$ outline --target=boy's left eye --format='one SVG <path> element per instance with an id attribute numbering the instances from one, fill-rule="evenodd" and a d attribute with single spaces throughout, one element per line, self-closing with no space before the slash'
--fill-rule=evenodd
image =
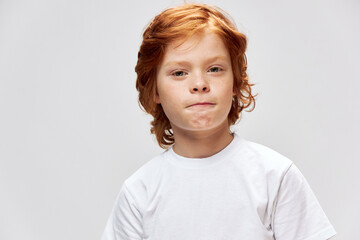
<path id="1" fill-rule="evenodd" d="M 213 67 L 208 70 L 211 72 L 218 72 L 222 70 L 221 68 L 217 67 Z"/>

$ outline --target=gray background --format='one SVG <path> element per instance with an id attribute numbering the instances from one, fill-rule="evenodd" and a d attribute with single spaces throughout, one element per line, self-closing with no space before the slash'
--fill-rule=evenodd
<path id="1" fill-rule="evenodd" d="M 152 17 L 168 7 L 176 5 L 183 1 L 165 1 L 65 0 L 44 1 L 0 0 L 0 234 L 0 240 L 42 240 L 99 239 L 123 181 L 153 156 L 163 151 L 157 145 L 154 137 L 149 134 L 150 118 L 138 108 L 134 69 L 142 32 Z M 293 160 L 305 176 L 338 234 L 332 239 L 360 239 L 358 216 L 360 212 L 359 175 L 359 93 L 360 19 L 360 5 L 358 0 L 248 1 L 223 1 L 207 1 L 218 5 L 232 15 L 240 30 L 248 36 L 249 44 L 247 53 L 250 79 L 256 84 L 254 91 L 259 93 L 257 105 L 253 113 L 245 113 L 241 122 L 234 129 L 244 138 L 267 145 Z"/>

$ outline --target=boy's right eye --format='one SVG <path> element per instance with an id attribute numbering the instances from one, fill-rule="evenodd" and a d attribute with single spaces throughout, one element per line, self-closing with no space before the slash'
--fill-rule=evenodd
<path id="1" fill-rule="evenodd" d="M 172 73 L 172 75 L 177 77 L 184 76 L 186 73 L 183 71 L 176 71 Z"/>

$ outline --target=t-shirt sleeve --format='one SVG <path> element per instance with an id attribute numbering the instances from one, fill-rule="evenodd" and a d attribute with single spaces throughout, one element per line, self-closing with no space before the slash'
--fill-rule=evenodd
<path id="1" fill-rule="evenodd" d="M 127 188 L 125 183 L 124 183 L 118 195 L 111 213 L 102 236 L 101 240 L 142 240 L 142 216 L 140 211 L 133 198 Z"/>
<path id="2" fill-rule="evenodd" d="M 274 215 L 272 221 L 274 236 L 276 240 L 326 240 L 335 235 L 336 232 L 324 212 L 317 199 L 306 180 L 298 168 L 292 163 L 285 174 L 280 185 L 275 206 Z"/>

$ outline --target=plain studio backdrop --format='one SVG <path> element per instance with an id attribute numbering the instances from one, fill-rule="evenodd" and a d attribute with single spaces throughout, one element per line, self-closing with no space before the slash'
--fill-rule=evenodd
<path id="1" fill-rule="evenodd" d="M 0 240 L 59 240 L 100 239 L 116 197 L 124 180 L 152 157 L 163 151 L 149 132 L 151 118 L 138 108 L 134 68 L 143 30 L 152 18 L 166 8 L 183 3 L 180 1 L 173 1 L 57 0 L 50 1 L 0 0 L 0 236 Z M 239 29 L 248 36 L 248 74 L 258 95 L 254 112 L 244 114 L 240 123 L 234 128 L 241 137 L 269 146 L 294 161 L 308 181 L 329 219 L 338 233 L 333 239 L 360 239 L 359 218 L 360 210 L 359 115 L 360 91 L 359 57 L 360 53 L 360 4 L 358 0 L 252 1 L 207 1 L 218 6 L 231 14 Z"/>

